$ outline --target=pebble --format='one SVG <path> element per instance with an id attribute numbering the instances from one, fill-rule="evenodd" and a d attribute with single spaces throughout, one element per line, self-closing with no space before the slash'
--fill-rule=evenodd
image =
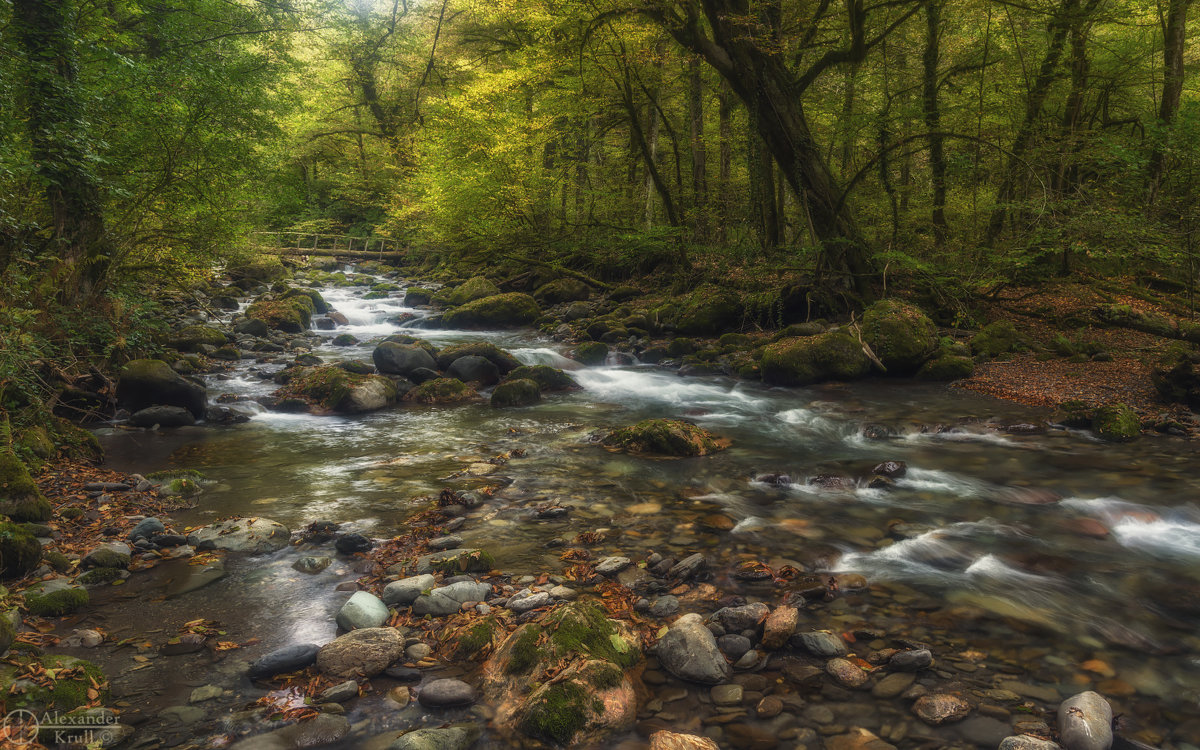
<path id="1" fill-rule="evenodd" d="M 411 690 L 406 686 L 397 686 L 388 692 L 388 698 L 402 708 L 407 706 L 411 700 Z"/>
<path id="2" fill-rule="evenodd" d="M 731 706 L 741 704 L 743 697 L 743 687 L 738 684 L 724 684 L 715 686 L 711 689 L 710 694 L 714 704 L 718 706 Z"/>
<path id="3" fill-rule="evenodd" d="M 824 705 L 809 705 L 804 710 L 802 715 L 807 720 L 816 724 L 821 725 L 833 724 L 835 717 L 833 711 Z"/>
<path id="4" fill-rule="evenodd" d="M 424 706 L 430 708 L 450 708 L 471 705 L 476 700 L 476 692 L 474 688 L 460 680 L 445 678 L 432 681 L 421 686 L 418 696 L 418 701 Z"/>
<path id="5" fill-rule="evenodd" d="M 1108 750 L 1113 744 L 1112 727 L 1112 710 L 1107 700 L 1101 695 L 1093 691 L 1086 691 L 1073 696 L 1063 701 L 1059 706 L 1057 717 L 1061 743 L 1066 750 Z"/>
<path id="6" fill-rule="evenodd" d="M 932 653 L 927 649 L 918 649 L 916 650 L 900 651 L 893 655 L 889 661 L 889 666 L 894 670 L 900 671 L 915 672 L 930 667 L 933 663 Z"/>
<path id="7" fill-rule="evenodd" d="M 433 589 L 437 582 L 433 575 L 424 574 L 391 582 L 383 589 L 381 600 L 388 605 L 398 605 L 403 606 L 412 604 L 423 592 Z"/>
<path id="8" fill-rule="evenodd" d="M 430 539 L 427 546 L 432 550 L 447 550 L 461 547 L 463 540 L 460 536 L 454 535 L 449 535 Z"/>
<path id="9" fill-rule="evenodd" d="M 717 640 L 718 646 L 722 652 L 735 661 L 752 649 L 752 644 L 750 640 L 742 635 L 735 634 L 721 635 Z"/>
<path id="10" fill-rule="evenodd" d="M 193 704 L 217 698 L 221 696 L 223 692 L 221 687 L 214 685 L 205 685 L 194 689 L 191 693 L 189 699 L 189 703 Z"/>
<path id="11" fill-rule="evenodd" d="M 842 638 L 829 631 L 814 631 L 800 634 L 798 636 L 802 646 L 813 655 L 824 657 L 839 657 L 844 656 L 849 652 Z"/>
<path id="12" fill-rule="evenodd" d="M 716 644 L 714 636 L 704 625 L 701 617 L 693 613 L 679 618 L 659 641 L 656 647 L 656 653 L 661 666 L 669 672 L 682 679 L 703 684 L 713 685 L 723 683 L 730 674 L 729 666 Z"/>
<path id="13" fill-rule="evenodd" d="M 1045 740 L 1029 735 L 1017 735 L 1005 738 L 998 746 L 998 750 L 1061 750 L 1061 746 L 1053 741 Z"/>
<path id="14" fill-rule="evenodd" d="M 359 690 L 358 682 L 352 679 L 332 686 L 323 691 L 318 697 L 318 701 L 324 703 L 342 703 L 358 696 Z"/>
<path id="15" fill-rule="evenodd" d="M 412 661 L 419 661 L 428 657 L 432 652 L 432 648 L 428 645 L 424 643 L 418 643 L 407 647 L 405 654 L 407 658 Z"/>
<path id="16" fill-rule="evenodd" d="M 363 628 L 377 628 L 387 622 L 390 614 L 386 605 L 377 597 L 367 591 L 358 591 L 352 595 L 339 611 L 336 618 L 337 625 L 347 631 Z"/>
<path id="17" fill-rule="evenodd" d="M 752 649 L 748 651 L 734 663 L 735 668 L 744 670 L 753 668 L 758 664 L 760 657 L 758 652 Z"/>
<path id="18" fill-rule="evenodd" d="M 320 573 L 331 565 L 333 561 L 329 556 L 305 556 L 300 558 L 292 565 L 293 569 L 303 573 L 312 574 Z"/>
<path id="19" fill-rule="evenodd" d="M 874 685 L 871 692 L 874 697 L 884 699 L 893 698 L 900 695 L 912 685 L 916 678 L 914 673 L 891 673 Z"/>
<path id="20" fill-rule="evenodd" d="M 702 553 L 695 553 L 680 561 L 670 568 L 667 573 L 667 578 L 686 580 L 694 577 L 706 570 L 708 566 L 708 562 Z"/>
<path id="21" fill-rule="evenodd" d="M 363 535 L 355 533 L 349 533 L 339 537 L 335 543 L 335 549 L 340 553 L 344 555 L 351 555 L 369 550 L 374 546 L 372 541 Z"/>
<path id="22" fill-rule="evenodd" d="M 656 598 L 652 604 L 650 604 L 648 611 L 653 617 L 662 618 L 668 617 L 679 611 L 680 605 L 678 598 L 671 595 L 665 595 Z"/>
<path id="23" fill-rule="evenodd" d="M 770 649 L 778 649 L 783 647 L 794 632 L 798 623 L 799 612 L 795 607 L 785 606 L 779 606 L 770 614 L 764 623 L 762 642 L 763 647 Z"/>
<path id="24" fill-rule="evenodd" d="M 970 704 L 960 696 L 944 693 L 936 693 L 923 696 L 916 700 L 912 707 L 912 713 L 924 722 L 932 726 L 938 726 L 943 724 L 957 722 L 967 717 L 971 709 Z"/>
<path id="25" fill-rule="evenodd" d="M 544 591 L 534 592 L 524 591 L 510 598 L 505 606 L 514 612 L 521 613 L 527 612 L 542 607 L 547 606 L 553 603 L 553 598 L 550 593 Z"/>
<path id="26" fill-rule="evenodd" d="M 632 559 L 625 557 L 607 557 L 600 561 L 595 567 L 595 572 L 601 575 L 610 576 L 615 575 L 631 565 Z"/>
<path id="27" fill-rule="evenodd" d="M 781 713 L 784 707 L 783 703 L 780 699 L 773 696 L 767 696 L 760 700 L 755 709 L 757 716 L 761 719 L 768 719 L 773 718 Z"/>
<path id="28" fill-rule="evenodd" d="M 556 599 L 565 600 L 572 600 L 578 596 L 578 592 L 568 587 L 561 585 L 557 585 L 549 590 L 550 596 Z"/>
<path id="29" fill-rule="evenodd" d="M 825 670 L 836 682 L 844 687 L 855 689 L 863 687 L 869 680 L 869 675 L 862 669 L 848 660 L 840 658 L 833 658 L 826 663 Z"/>
<path id="30" fill-rule="evenodd" d="M 261 657 L 248 668 L 248 675 L 250 679 L 255 680 L 302 669 L 314 663 L 320 648 L 317 644 L 296 644 L 275 650 Z"/>

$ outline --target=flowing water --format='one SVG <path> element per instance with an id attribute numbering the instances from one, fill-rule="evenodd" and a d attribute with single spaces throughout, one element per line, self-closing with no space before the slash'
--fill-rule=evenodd
<path id="1" fill-rule="evenodd" d="M 492 551 L 500 569 L 515 576 L 562 570 L 553 539 L 569 541 L 582 531 L 605 530 L 607 539 L 592 552 L 640 558 L 653 551 L 678 557 L 700 550 L 712 560 L 721 589 L 774 603 L 783 595 L 769 584 L 745 584 L 726 575 L 738 562 L 755 561 L 828 574 L 862 574 L 873 588 L 835 600 L 816 621 L 817 625 L 927 640 L 952 674 L 964 677 L 989 668 L 1022 684 L 1066 695 L 1100 685 L 1136 719 L 1136 726 L 1165 747 L 1188 747 L 1200 733 L 1186 719 L 1200 714 L 1200 478 L 1192 444 L 1173 438 L 1147 438 L 1125 446 L 1099 442 L 1086 432 L 1021 427 L 1045 423 L 1047 413 L 935 385 L 882 381 L 784 390 L 722 377 L 687 377 L 650 365 L 583 367 L 563 356 L 568 347 L 532 332 L 470 332 L 418 328 L 428 311 L 403 307 L 403 291 L 381 300 L 363 300 L 366 287 L 333 287 L 320 290 L 350 324 L 324 333 L 314 351 L 328 361 L 369 358 L 377 340 L 399 331 L 421 336 L 437 346 L 485 338 L 527 362 L 569 368 L 583 390 L 549 395 L 535 407 L 498 411 L 483 402 L 458 406 L 406 406 L 355 417 L 279 414 L 242 402 L 253 418 L 243 425 L 162 432 L 101 431 L 111 467 L 131 471 L 194 467 L 213 480 L 192 510 L 175 515 L 182 524 L 197 525 L 234 514 L 269 517 L 295 529 L 322 518 L 374 537 L 391 537 L 442 488 L 508 483 L 459 533 L 467 546 Z M 302 553 L 292 548 L 271 556 L 229 562 L 229 577 L 181 597 L 160 599 L 149 585 L 172 586 L 166 573 L 121 596 L 145 602 L 163 628 L 201 616 L 221 620 L 235 639 L 260 638 L 259 646 L 183 675 L 161 675 L 160 705 L 184 702 L 191 685 L 217 681 L 252 699 L 259 694 L 235 677 L 247 658 L 293 641 L 326 641 L 334 636 L 333 614 L 348 595 L 333 586 L 355 576 L 344 561 L 318 576 L 300 575 L 289 566 Z M 710 457 L 671 461 L 609 453 L 594 442 L 595 433 L 650 417 L 685 417 L 733 441 L 731 449 Z M 209 395 L 262 396 L 277 387 L 263 376 L 280 367 L 242 359 L 229 373 L 209 377 Z M 905 461 L 909 471 L 890 488 L 868 487 L 873 465 L 885 460 Z M 535 522 L 529 508 L 551 501 L 573 508 L 567 519 Z M 991 742 L 918 726 L 910 731 L 967 747 Z M 480 477 L 463 470 L 515 449 L 526 452 Z M 687 711 L 662 711 L 667 723 L 699 731 Z M 358 346 L 336 347 L 331 337 L 346 332 L 362 340 Z M 136 623 L 109 610 L 110 628 L 136 628 Z M 1091 658 L 1112 669 L 1088 672 L 1079 665 Z M 421 708 L 413 706 L 404 722 L 421 724 Z M 404 312 L 417 316 L 403 327 L 389 321 Z"/>

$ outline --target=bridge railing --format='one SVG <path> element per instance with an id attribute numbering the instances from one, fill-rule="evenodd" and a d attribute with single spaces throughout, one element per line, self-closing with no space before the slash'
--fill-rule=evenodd
<path id="1" fill-rule="evenodd" d="M 401 247 L 396 239 L 374 236 L 365 238 L 348 236 L 298 232 L 256 232 L 252 234 L 254 245 L 262 248 L 300 252 L 307 250 L 330 252 L 365 253 L 375 252 L 380 254 L 401 252 Z"/>

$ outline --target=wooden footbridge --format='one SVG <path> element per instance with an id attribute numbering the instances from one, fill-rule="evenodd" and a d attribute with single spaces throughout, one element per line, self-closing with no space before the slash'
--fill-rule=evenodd
<path id="1" fill-rule="evenodd" d="M 297 232 L 257 232 L 252 234 L 252 243 L 260 252 L 279 255 L 330 256 L 377 260 L 402 260 L 405 254 L 396 239 L 374 236 L 365 238 L 342 235 L 320 234 Z"/>

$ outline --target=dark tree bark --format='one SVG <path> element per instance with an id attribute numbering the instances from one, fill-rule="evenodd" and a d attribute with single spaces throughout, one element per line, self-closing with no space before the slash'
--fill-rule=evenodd
<path id="1" fill-rule="evenodd" d="M 100 184 L 90 167 L 92 160 L 82 97 L 77 82 L 77 60 L 68 0 L 13 0 L 13 21 L 17 42 L 25 61 L 25 110 L 33 161 L 44 184 L 44 197 L 50 212 L 53 245 L 58 262 L 52 274 L 62 300 L 77 301 L 91 294 L 104 277 L 111 262 L 111 244 L 105 228 Z"/>
<path id="2" fill-rule="evenodd" d="M 941 0 L 929 0 L 926 4 L 926 38 L 923 59 L 923 111 L 928 137 L 932 195 L 931 221 L 937 243 L 943 243 L 947 234 L 947 224 L 945 216 L 947 166 L 944 149 L 939 102 L 939 56 Z"/>
<path id="3" fill-rule="evenodd" d="M 688 96 L 693 202 L 695 207 L 694 228 L 696 239 L 706 240 L 710 233 L 707 172 L 707 157 L 704 133 L 703 81 L 701 73 L 701 61 L 695 56 L 691 56 L 688 61 Z"/>
<path id="4" fill-rule="evenodd" d="M 733 95 L 727 80 L 721 79 L 719 102 L 719 162 L 717 203 L 719 216 L 719 241 L 724 242 L 728 240 L 728 226 L 730 219 L 729 195 L 731 184 L 733 140 L 732 125 Z"/>
<path id="5" fill-rule="evenodd" d="M 1184 84 L 1184 54 L 1186 47 L 1186 27 L 1188 10 L 1192 0 L 1170 0 L 1165 21 L 1163 58 L 1164 62 L 1163 88 L 1158 115 L 1160 127 L 1164 130 L 1170 127 L 1179 108 Z M 1153 206 L 1160 188 L 1164 169 L 1164 153 L 1160 142 L 1151 155 L 1149 169 L 1149 179 L 1150 187 L 1148 201 Z"/>

